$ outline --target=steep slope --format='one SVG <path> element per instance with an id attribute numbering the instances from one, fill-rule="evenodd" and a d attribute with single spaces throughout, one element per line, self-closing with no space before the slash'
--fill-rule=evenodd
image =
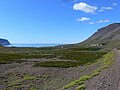
<path id="1" fill-rule="evenodd" d="M 109 44 L 109 47 L 118 47 L 119 44 L 120 46 L 120 23 L 114 23 L 112 24 L 111 24 L 107 26 L 100 29 L 90 37 L 86 40 L 79 44 L 83 45 L 96 46 L 108 46 Z"/>
<path id="2" fill-rule="evenodd" d="M 0 37 L 0 45 L 9 45 L 10 44 L 8 40 L 4 39 L 1 39 Z"/>

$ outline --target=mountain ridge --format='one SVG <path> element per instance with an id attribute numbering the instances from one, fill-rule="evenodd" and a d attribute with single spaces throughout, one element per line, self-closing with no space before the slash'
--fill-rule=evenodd
<path id="1" fill-rule="evenodd" d="M 83 46 L 87 46 L 85 45 L 90 46 L 105 46 L 103 47 L 110 45 L 111 48 L 119 47 L 117 46 L 120 45 L 120 23 L 114 23 L 112 24 L 111 24 L 102 28 L 98 29 L 97 32 L 94 33 L 94 34 L 84 41 L 80 43 L 79 44 Z"/>

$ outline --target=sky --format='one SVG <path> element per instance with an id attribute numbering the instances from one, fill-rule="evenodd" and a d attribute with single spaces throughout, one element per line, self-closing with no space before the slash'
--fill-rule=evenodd
<path id="1" fill-rule="evenodd" d="M 120 1 L 118 0 L 0 0 L 0 38 L 4 38 L 9 40 L 12 43 L 48 43 L 67 44 L 78 43 L 86 39 L 90 36 L 100 28 L 108 25 L 112 23 L 120 23 Z"/>

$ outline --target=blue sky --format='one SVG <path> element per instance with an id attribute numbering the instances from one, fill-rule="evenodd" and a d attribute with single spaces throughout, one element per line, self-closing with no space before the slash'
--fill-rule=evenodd
<path id="1" fill-rule="evenodd" d="M 83 41 L 95 32 L 100 28 L 109 24 L 116 22 L 120 22 L 120 5 L 120 1 L 118 0 L 0 0 L 0 37 L 8 39 L 11 43 L 77 43 Z"/>

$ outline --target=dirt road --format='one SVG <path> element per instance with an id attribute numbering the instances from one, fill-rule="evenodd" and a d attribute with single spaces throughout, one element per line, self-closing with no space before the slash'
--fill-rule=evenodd
<path id="1" fill-rule="evenodd" d="M 115 61 L 111 67 L 103 71 L 102 71 L 100 75 L 93 78 L 86 82 L 86 90 L 120 90 L 120 51 L 117 51 L 115 59 Z"/>

